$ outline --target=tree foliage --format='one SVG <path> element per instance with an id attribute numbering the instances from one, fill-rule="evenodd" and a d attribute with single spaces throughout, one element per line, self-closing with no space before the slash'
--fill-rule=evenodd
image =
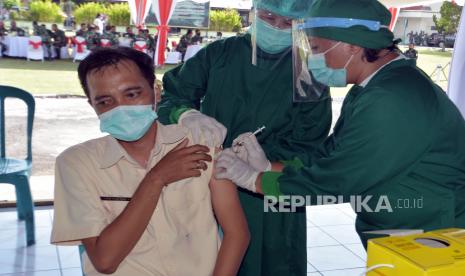
<path id="1" fill-rule="evenodd" d="M 212 10 L 210 13 L 210 30 L 230 32 L 232 31 L 235 32 L 239 32 L 242 26 L 241 22 L 241 18 L 237 10 L 227 9 L 229 10 Z"/>
<path id="2" fill-rule="evenodd" d="M 95 18 L 98 13 L 102 13 L 101 14 L 106 12 L 106 10 L 105 6 L 100 3 L 90 2 L 79 5 L 75 10 L 74 13 L 75 21 L 79 24 L 83 23 L 92 24 Z"/>
<path id="3" fill-rule="evenodd" d="M 113 25 L 122 26 L 126 26 L 130 24 L 130 12 L 128 3 L 110 4 L 106 6 L 103 3 L 89 2 L 80 5 L 75 9 L 74 14 L 76 22 L 79 24 L 83 23 L 92 24 L 97 14 L 97 13 L 104 14 L 108 15 L 109 24 Z"/>
<path id="4" fill-rule="evenodd" d="M 21 6 L 21 1 L 19 0 L 3 0 L 3 7 L 7 9 L 8 10 L 12 9 L 14 7 L 20 8 Z"/>
<path id="5" fill-rule="evenodd" d="M 433 16 L 433 20 L 439 33 L 452 34 L 456 33 L 460 22 L 460 16 L 462 11 L 462 7 L 461 7 L 456 3 L 446 1 L 442 4 L 440 12 L 441 16 L 439 19 L 435 16 Z"/>
<path id="6" fill-rule="evenodd" d="M 121 3 L 117 4 L 112 4 L 107 7 L 106 12 L 109 18 L 109 23 L 112 25 L 122 26 L 126 26 L 130 25 L 130 11 L 128 3 Z"/>
<path id="7" fill-rule="evenodd" d="M 33 21 L 46 22 L 62 22 L 64 17 L 62 12 L 60 6 L 50 0 L 35 0 L 29 4 L 28 18 Z"/>

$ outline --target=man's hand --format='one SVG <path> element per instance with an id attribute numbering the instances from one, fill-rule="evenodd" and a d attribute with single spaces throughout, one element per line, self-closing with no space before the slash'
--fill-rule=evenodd
<path id="1" fill-rule="evenodd" d="M 201 143 L 201 139 L 202 135 L 206 140 L 205 143 L 210 147 L 217 147 L 223 144 L 225 138 L 227 133 L 227 129 L 223 125 L 213 118 L 205 115 L 200 112 L 196 110 L 190 110 L 183 113 L 178 121 L 179 124 L 187 128 L 191 131 L 193 139 L 193 143 L 196 144 Z"/>
<path id="2" fill-rule="evenodd" d="M 186 139 L 178 145 L 166 155 L 153 167 L 149 173 L 155 178 L 159 180 L 164 186 L 180 180 L 192 177 L 199 177 L 201 174 L 201 170 L 206 170 L 207 166 L 206 162 L 212 162 L 212 157 L 207 154 L 210 150 L 208 147 L 200 145 L 195 145 L 186 147 L 189 141 Z"/>
<path id="3" fill-rule="evenodd" d="M 245 162 L 238 157 L 236 155 L 231 149 L 225 149 L 219 156 L 216 163 L 216 168 L 215 177 L 218 179 L 228 179 L 235 183 L 236 185 L 249 191 L 256 192 L 255 181 L 260 172 L 255 169 Z"/>
<path id="4" fill-rule="evenodd" d="M 233 142 L 233 150 L 239 158 L 243 161 L 248 163 L 252 167 L 256 170 L 260 172 L 271 171 L 271 163 L 267 158 L 265 153 L 253 133 L 249 132 L 239 135 Z"/>

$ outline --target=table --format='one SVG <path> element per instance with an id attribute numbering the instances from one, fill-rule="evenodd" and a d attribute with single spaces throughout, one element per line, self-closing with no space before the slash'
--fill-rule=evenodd
<path id="1" fill-rule="evenodd" d="M 29 37 L 18 37 L 6 36 L 3 43 L 7 46 L 7 50 L 4 54 L 11 57 L 18 57 L 27 58 L 27 53 L 29 45 Z M 52 47 L 51 52 L 52 50 L 52 57 L 56 57 L 56 53 L 54 48 Z M 44 56 L 48 58 L 48 54 L 46 50 L 45 46 L 43 46 L 44 50 Z M 65 57 L 68 58 L 70 57 Z"/>
<path id="2" fill-rule="evenodd" d="M 7 47 L 7 52 L 6 50 L 5 55 L 12 57 L 22 57 L 26 58 L 27 56 L 27 52 L 29 45 L 29 38 L 27 37 L 15 37 L 8 36 L 4 37 L 4 43 Z"/>
<path id="3" fill-rule="evenodd" d="M 202 47 L 201 45 L 191 45 L 187 47 L 186 53 L 184 58 L 184 62 L 193 57 Z"/>

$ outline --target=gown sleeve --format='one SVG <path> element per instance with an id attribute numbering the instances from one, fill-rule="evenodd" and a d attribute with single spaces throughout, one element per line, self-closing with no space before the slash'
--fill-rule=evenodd
<path id="1" fill-rule="evenodd" d="M 158 109 L 158 113 L 160 120 L 163 124 L 171 124 L 176 123 L 181 113 L 189 109 L 199 109 L 201 100 L 206 92 L 208 83 L 209 71 L 213 63 L 221 52 L 222 48 L 221 43 L 213 43 L 203 48 L 194 56 L 183 64 L 165 73 L 163 79 L 164 92 Z"/>
<path id="2" fill-rule="evenodd" d="M 331 126 L 332 117 L 331 102 L 331 98 L 327 97 L 326 99 L 318 102 L 310 103 L 299 103 L 289 112 L 294 113 L 289 117 L 293 119 L 290 123 L 292 127 L 276 132 L 274 139 L 268 139 L 262 146 L 267 154 L 268 158 L 272 161 L 289 161 L 297 159 L 306 164 L 308 163 L 311 156 L 327 137 Z"/>
<path id="3" fill-rule="evenodd" d="M 415 110 L 410 106 L 397 97 L 389 95 L 390 93 L 378 88 L 371 91 L 364 91 L 365 95 L 355 103 L 350 111 L 346 111 L 344 124 L 339 132 L 329 137 L 319 149 L 308 166 L 298 169 L 288 165 L 282 173 L 270 172 L 264 174 L 262 180 L 262 187 L 265 194 L 273 196 L 289 195 L 311 196 L 313 205 L 315 196 L 324 195 L 343 196 L 345 202 L 352 195 L 365 194 L 382 183 L 390 182 L 407 174 L 409 170 L 431 146 L 428 137 L 432 137 L 424 120 L 415 120 Z"/>

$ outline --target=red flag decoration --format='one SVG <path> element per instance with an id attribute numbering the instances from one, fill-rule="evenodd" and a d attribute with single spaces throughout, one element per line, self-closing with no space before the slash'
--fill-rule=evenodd
<path id="1" fill-rule="evenodd" d="M 145 20 L 148 14 L 152 0 L 128 0 L 128 2 L 130 9 L 131 14 L 131 18 L 137 28 L 141 28 L 144 26 Z"/>
<path id="2" fill-rule="evenodd" d="M 174 9 L 176 5 L 176 0 L 153 0 L 153 4 L 152 8 L 155 15 L 159 23 L 158 30 L 158 37 L 155 58 L 155 65 L 163 65 L 165 62 L 165 55 L 166 45 L 168 37 L 168 29 L 169 31 L 168 23 L 173 13 Z"/>
<path id="3" fill-rule="evenodd" d="M 399 14 L 399 8 L 389 8 L 389 10 L 391 13 L 391 21 L 389 27 L 390 30 L 393 31 L 397 22 L 397 21 Z"/>

